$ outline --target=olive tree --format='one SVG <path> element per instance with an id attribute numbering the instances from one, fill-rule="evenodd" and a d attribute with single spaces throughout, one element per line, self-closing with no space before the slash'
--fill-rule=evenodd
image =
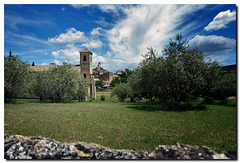
<path id="1" fill-rule="evenodd" d="M 214 95 L 219 84 L 221 76 L 221 69 L 219 63 L 215 61 L 214 62 L 208 61 L 210 62 L 206 62 L 202 70 L 203 82 L 199 90 L 200 90 L 200 95 L 203 99 L 204 98 L 205 103 L 212 103 L 214 99 Z"/>
<path id="2" fill-rule="evenodd" d="M 215 86 L 218 82 L 218 74 L 222 72 L 219 70 L 219 66 L 217 62 L 205 62 L 204 59 L 203 53 L 196 48 L 190 48 L 188 44 L 183 40 L 181 34 L 177 34 L 175 38 L 170 40 L 169 44 L 164 47 L 163 51 L 163 55 L 159 55 L 152 48 L 148 48 L 149 52 L 143 56 L 144 58 L 140 63 L 138 67 L 134 70 L 127 83 L 131 86 L 133 93 L 137 94 L 141 97 L 152 100 L 158 99 L 161 101 L 172 101 L 175 106 L 177 106 L 182 103 L 193 99 L 200 96 L 206 99 L 210 97 L 215 90 Z"/>
<path id="3" fill-rule="evenodd" d="M 27 80 L 29 75 L 29 70 L 28 68 L 29 64 L 23 61 L 22 60 L 18 55 L 16 56 L 11 55 L 11 53 L 10 52 L 10 56 L 4 56 L 4 102 L 10 102 L 12 99 L 17 97 L 21 91 L 21 90 L 25 88 L 27 84 Z"/>
<path id="4" fill-rule="evenodd" d="M 225 73 L 222 75 L 221 76 L 215 91 L 214 94 L 214 99 L 218 99 L 222 101 L 222 103 L 226 103 L 228 102 L 227 98 L 231 96 L 236 96 L 237 92 L 237 77 L 236 72 L 232 71 L 228 72 L 230 73 Z"/>
<path id="5" fill-rule="evenodd" d="M 50 76 L 51 76 L 50 71 L 41 71 L 33 73 L 31 80 L 30 94 L 33 94 L 39 97 L 41 101 L 45 99 L 50 99 L 52 89 L 50 83 L 51 85 Z"/>
<path id="6" fill-rule="evenodd" d="M 55 66 L 50 69 L 47 71 L 37 72 L 32 83 L 32 92 L 36 95 L 40 97 L 40 100 L 47 99 L 51 100 L 52 101 L 60 101 L 68 99 L 78 98 L 79 100 L 80 101 L 84 99 L 88 95 L 86 82 L 82 75 L 77 71 L 72 69 L 72 65 L 64 63 L 62 64 L 64 65 Z"/>
<path id="7" fill-rule="evenodd" d="M 133 96 L 131 88 L 128 84 L 124 83 L 119 83 L 121 84 L 116 85 L 112 91 L 111 93 L 111 97 L 115 95 L 117 95 L 118 99 L 122 102 L 127 98 Z"/>

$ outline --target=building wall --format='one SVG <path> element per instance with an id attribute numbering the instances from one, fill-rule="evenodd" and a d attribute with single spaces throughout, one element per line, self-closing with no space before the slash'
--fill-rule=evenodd
<path id="1" fill-rule="evenodd" d="M 83 75 L 86 74 L 86 79 L 89 85 L 90 83 L 91 85 L 91 81 L 90 74 L 94 73 L 92 71 L 92 54 L 87 52 L 80 52 L 80 64 L 81 72 Z M 86 56 L 86 61 L 84 61 L 84 56 Z"/>
<path id="2" fill-rule="evenodd" d="M 113 79 L 113 73 L 108 71 L 109 72 L 104 72 L 103 75 L 103 80 L 105 81 L 109 81 L 110 83 Z"/>
<path id="3" fill-rule="evenodd" d="M 88 83 L 88 92 L 90 96 L 91 97 L 97 98 L 96 97 L 96 91 L 94 79 L 93 75 L 92 64 L 92 54 L 89 50 L 89 52 L 82 52 L 81 50 L 80 55 L 80 66 L 81 72 L 86 79 L 86 80 Z"/>

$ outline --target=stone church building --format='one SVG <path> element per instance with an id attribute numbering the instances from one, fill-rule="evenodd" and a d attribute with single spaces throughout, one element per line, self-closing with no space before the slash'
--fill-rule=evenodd
<path id="1" fill-rule="evenodd" d="M 73 65 L 72 69 L 73 69 L 82 73 L 88 84 L 88 93 L 90 98 L 96 98 L 96 89 L 94 79 L 92 64 L 92 55 L 93 53 L 86 48 L 87 49 L 83 49 L 85 50 L 80 51 L 80 65 Z M 30 66 L 30 69 L 34 72 L 47 70 L 57 65 L 48 65 L 46 66 Z M 27 98 L 26 96 L 25 98 Z"/>
<path id="2" fill-rule="evenodd" d="M 81 51 L 80 52 L 80 71 L 83 75 L 89 85 L 88 90 L 89 96 L 92 98 L 96 98 L 96 89 L 94 80 L 92 64 L 92 55 L 93 53 L 86 48 L 87 49 L 85 49 Z"/>
<path id="3" fill-rule="evenodd" d="M 86 80 L 88 84 L 88 93 L 90 98 L 96 98 L 96 89 L 95 82 L 98 81 L 102 81 L 103 85 L 104 86 L 100 89 L 107 89 L 109 86 L 110 88 L 111 81 L 116 78 L 120 78 L 120 76 L 122 72 L 123 71 L 119 70 L 115 73 L 112 72 L 104 69 L 104 68 L 101 67 L 101 63 L 99 61 L 98 64 L 94 69 L 92 63 L 93 58 L 92 57 L 93 53 L 86 48 L 85 49 L 80 51 L 80 64 L 76 65 L 73 65 L 72 69 L 78 71 L 80 74 L 81 72 L 83 76 Z M 42 71 L 50 69 L 51 67 L 58 66 L 54 64 L 53 65 L 39 66 L 35 66 L 34 63 L 33 64 L 30 68 L 33 72 Z M 22 95 L 23 97 L 21 98 L 38 98 L 36 97 L 28 97 L 31 96 L 27 93 L 23 93 Z"/>

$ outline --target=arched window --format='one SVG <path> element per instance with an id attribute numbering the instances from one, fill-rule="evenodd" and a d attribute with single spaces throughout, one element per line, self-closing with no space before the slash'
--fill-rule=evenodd
<path id="1" fill-rule="evenodd" d="M 83 61 L 86 61 L 87 59 L 85 54 L 83 57 Z"/>
<path id="2" fill-rule="evenodd" d="M 86 78 L 86 74 L 84 74 L 84 78 Z"/>

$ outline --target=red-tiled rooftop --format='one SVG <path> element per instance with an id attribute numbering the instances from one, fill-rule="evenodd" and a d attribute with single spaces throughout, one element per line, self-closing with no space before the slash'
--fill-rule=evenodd
<path id="1" fill-rule="evenodd" d="M 45 69 L 45 71 L 51 68 L 51 67 L 55 67 L 57 65 L 49 65 L 45 66 L 29 66 L 32 71 L 44 71 Z"/>
<path id="2" fill-rule="evenodd" d="M 92 52 L 90 51 L 86 48 L 83 50 L 79 52 L 90 52 L 92 55 Z"/>
<path id="3" fill-rule="evenodd" d="M 51 67 L 55 67 L 58 65 L 48 65 L 44 66 L 29 66 L 31 70 L 36 72 L 39 71 L 44 71 L 45 70 L 46 71 L 50 69 Z M 71 68 L 74 70 L 80 71 L 80 66 L 79 65 L 75 65 Z"/>

